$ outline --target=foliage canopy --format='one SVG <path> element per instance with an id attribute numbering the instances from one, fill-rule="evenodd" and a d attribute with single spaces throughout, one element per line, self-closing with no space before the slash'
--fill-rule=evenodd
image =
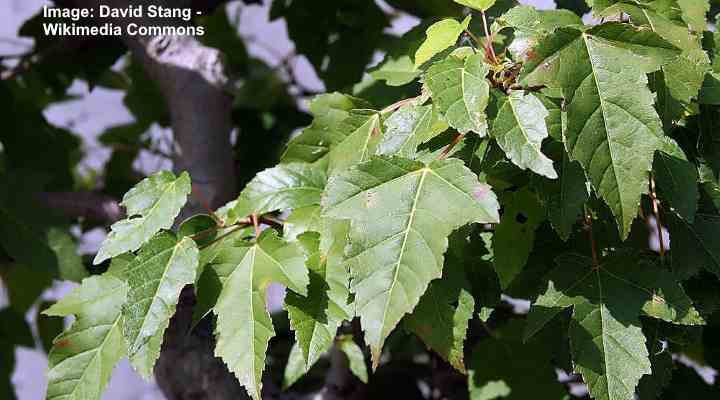
<path id="1" fill-rule="evenodd" d="M 365 49 L 345 54 L 348 40 L 374 42 L 387 24 L 380 9 L 351 10 L 364 29 L 327 17 L 330 12 L 303 9 L 299 1 L 275 1 L 272 16 L 286 18 L 290 34 L 333 92 L 316 95 L 309 106 L 313 121 L 282 122 L 284 105 L 271 106 L 278 125 L 307 126 L 287 142 L 274 165 L 263 164 L 245 178 L 238 198 L 221 208 L 174 225 L 191 191 L 191 176 L 164 171 L 123 187 L 126 218 L 114 224 L 89 270 L 76 256 L 65 225 L 31 209 L 17 180 L 24 166 L 16 155 L 26 143 L 1 133 L 0 178 L 7 189 L 0 193 L 0 238 L 3 280 L 10 288 L 11 305 L 25 304 L 11 285 L 20 268 L 82 282 L 76 290 L 43 312 L 44 316 L 75 316 L 76 321 L 55 339 L 50 352 L 48 399 L 99 400 L 116 362 L 127 355 L 138 372 L 149 379 L 183 287 L 193 284 L 198 303 L 195 318 L 214 321 L 215 351 L 253 399 L 261 399 L 268 352 L 279 323 L 266 310 L 267 285 L 281 282 L 287 289 L 284 305 L 295 340 L 287 357 L 283 386 L 297 385 L 334 350 L 346 355 L 350 371 L 361 381 L 373 383 L 373 372 L 397 360 L 445 363 L 467 383 L 468 391 L 457 396 L 481 399 L 570 398 L 556 378 L 555 369 L 579 375 L 594 400 L 671 399 L 686 390 L 717 394 L 680 365 L 678 371 L 670 353 L 717 368 L 720 291 L 720 40 L 708 27 L 709 0 L 588 0 L 597 24 L 589 25 L 568 9 L 540 10 L 506 1 L 440 0 L 432 13 L 446 17 L 423 23 L 384 49 L 386 57 L 353 89 L 372 52 Z M 3 316 L 0 338 L 3 356 L 22 341 L 23 322 Z M 69 134 L 36 119 L 33 126 L 63 146 L 75 147 Z M 326 43 L 325 31 L 300 25 L 300 20 L 317 11 L 338 41 Z M 121 141 L 145 129 L 130 125 L 104 135 L 106 142 Z M 26 89 L 11 81 L 0 86 L 0 102 Z M 530 299 L 530 313 L 513 312 L 508 298 Z M 71 177 L 55 173 L 45 187 L 66 188 Z M 70 161 L 64 158 L 33 166 L 39 171 Z M 137 114 L 139 126 L 165 117 Z M 118 170 L 107 171 L 106 179 L 124 180 Z M 147 89 L 135 82 L 127 94 Z M 351 7 L 340 0 L 327 7 Z M 2 310 L 16 315 L 28 308 Z"/>

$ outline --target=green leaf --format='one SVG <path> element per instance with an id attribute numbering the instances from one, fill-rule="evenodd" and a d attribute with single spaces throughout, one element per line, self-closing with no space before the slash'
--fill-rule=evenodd
<path id="1" fill-rule="evenodd" d="M 71 235 L 65 230 L 53 227 L 47 230 L 47 239 L 49 247 L 53 250 L 57 258 L 60 279 L 78 282 L 88 276 L 88 272 L 84 265 L 80 256 L 77 252 L 77 246 Z"/>
<path id="2" fill-rule="evenodd" d="M 237 219 L 245 217 L 251 214 L 264 214 L 272 211 L 293 209 L 320 204 L 320 196 L 325 186 L 327 178 L 324 170 L 311 164 L 303 163 L 289 163 L 279 165 L 261 172 L 251 181 L 247 185 L 239 196 L 236 204 L 230 213 L 229 224 L 234 223 Z"/>
<path id="3" fill-rule="evenodd" d="M 496 0 L 453 0 L 454 2 L 474 9 L 480 11 L 485 11 L 492 7 L 496 2 Z"/>
<path id="4" fill-rule="evenodd" d="M 677 4 L 681 11 L 682 17 L 693 31 L 701 33 L 707 29 L 707 15 L 710 10 L 710 0 L 677 0 Z"/>
<path id="5" fill-rule="evenodd" d="M 549 399 L 561 399 L 566 390 L 557 380 L 552 361 L 552 348 L 543 341 L 534 338 L 531 342 L 523 343 L 521 336 L 523 325 L 521 320 L 512 320 L 506 325 L 492 331 L 492 335 L 483 339 L 473 348 L 468 381 L 471 400 L 492 399 L 501 397 L 511 400 L 520 400 L 536 398 Z"/>
<path id="6" fill-rule="evenodd" d="M 493 22 L 492 31 L 498 32 L 505 28 L 512 28 L 514 36 L 513 41 L 507 46 L 507 50 L 512 54 L 514 59 L 521 61 L 527 61 L 529 57 L 533 57 L 532 49 L 542 37 L 560 27 L 572 25 L 583 25 L 581 18 L 571 11 L 562 9 L 552 10 L 539 10 L 532 6 L 521 5 L 512 8 Z"/>
<path id="7" fill-rule="evenodd" d="M 494 266 L 502 287 L 506 289 L 522 271 L 526 265 L 530 254 L 533 249 L 536 230 L 545 219 L 544 211 L 535 194 L 526 189 L 515 192 L 509 192 L 503 200 L 505 210 L 495 231 L 493 239 Z"/>
<path id="8" fill-rule="evenodd" d="M 457 159 L 442 160 L 425 164 L 400 158 L 373 157 L 370 161 L 358 165 L 330 179 L 323 201 L 323 216 L 351 220 L 350 245 L 346 253 L 352 279 L 351 291 L 355 294 L 356 313 L 361 317 L 366 341 L 371 347 L 374 367 L 377 366 L 384 341 L 404 315 L 412 311 L 432 279 L 439 278 L 442 272 L 443 254 L 447 247 L 447 236 L 455 229 L 470 222 L 490 223 L 498 221 L 498 204 L 494 193 Z"/>
<path id="9" fill-rule="evenodd" d="M 177 178 L 170 171 L 163 171 L 146 178 L 124 195 L 121 205 L 125 207 L 128 218 L 111 225 L 111 231 L 103 243 L 93 262 L 96 266 L 105 260 L 129 251 L 135 251 L 154 236 L 159 230 L 170 228 L 186 201 L 191 189 L 190 177 L 187 173 L 183 173 Z"/>
<path id="10" fill-rule="evenodd" d="M 634 398 L 635 388 L 643 375 L 652 373 L 646 345 L 646 339 L 640 327 L 639 315 L 643 314 L 672 323 L 686 325 L 696 325 L 704 322 L 672 274 L 666 272 L 637 254 L 625 250 L 609 255 L 598 267 L 587 257 L 569 254 L 557 258 L 558 268 L 550 273 L 547 291 L 538 297 L 530 312 L 526 329 L 526 337 L 530 337 L 562 310 L 570 306 L 574 308 L 569 330 L 572 356 L 576 372 L 582 374 L 592 397 L 599 400 L 630 400 Z"/>
<path id="11" fill-rule="evenodd" d="M 137 371 L 148 380 L 152 376 L 154 364 L 159 356 L 162 336 L 174 313 L 181 291 L 185 285 L 194 283 L 198 267 L 198 250 L 194 241 L 186 237 L 179 241 L 172 232 L 161 232 L 142 247 L 139 253 L 125 268 L 125 272 L 129 289 L 127 302 L 122 311 L 125 320 L 123 334 L 127 341 L 130 360 Z"/>
<path id="12" fill-rule="evenodd" d="M 289 142 L 282 158 L 282 162 L 314 162 L 325 156 L 331 147 L 345 136 L 336 134 L 336 127 L 349 116 L 350 110 L 370 107 L 363 101 L 353 97 L 338 93 L 329 93 L 316 96 L 310 103 L 309 108 L 314 117 L 313 123 Z"/>
<path id="13" fill-rule="evenodd" d="M 415 67 L 417 68 L 430 60 L 436 55 L 448 48 L 455 45 L 459 37 L 468 27 L 471 18 L 468 15 L 461 23 L 454 19 L 445 19 L 431 25 L 426 31 L 426 39 L 418 49 L 415 54 Z"/>
<path id="14" fill-rule="evenodd" d="M 225 280 L 214 311 L 217 316 L 215 355 L 223 360 L 245 388 L 252 398 L 257 400 L 261 399 L 262 375 L 265 364 L 265 355 L 269 341 L 275 333 L 265 302 L 266 288 L 269 283 L 274 282 L 282 283 L 295 292 L 303 295 L 307 293 L 308 277 L 304 255 L 298 243 L 285 243 L 271 230 L 265 230 L 252 246 L 224 248 L 213 261 L 217 267 L 227 268 L 230 272 Z"/>
<path id="15" fill-rule="evenodd" d="M 699 194 L 698 191 L 698 172 L 694 164 L 686 160 L 680 159 L 660 152 L 655 158 L 654 164 L 655 178 L 658 188 L 658 196 L 665 202 L 665 206 L 676 212 L 685 219 L 691 223 L 693 222 L 697 206 Z"/>
<path id="16" fill-rule="evenodd" d="M 418 146 L 428 141 L 441 132 L 433 130 L 433 126 L 439 117 L 432 105 L 422 106 L 411 105 L 404 106 L 395 112 L 384 122 L 385 132 L 377 147 L 376 155 L 396 155 L 408 158 L 413 158 L 415 157 Z"/>
<path id="17" fill-rule="evenodd" d="M 46 353 L 50 353 L 53 345 L 54 339 L 62 333 L 65 327 L 63 317 L 47 316 L 41 312 L 49 308 L 52 304 L 49 302 L 42 302 L 38 305 L 38 309 L 36 315 L 35 314 L 38 335 L 42 348 Z"/>
<path id="18" fill-rule="evenodd" d="M 47 399 L 78 400 L 99 400 L 115 366 L 126 353 L 126 345 L 122 335 L 122 320 L 121 307 L 125 301 L 128 288 L 124 282 L 112 276 L 106 275 L 90 277 L 84 280 L 82 285 L 43 313 L 49 316 L 64 317 L 74 315 L 76 319 L 69 329 L 55 339 L 53 347 L 49 354 L 49 363 Z"/>
<path id="19" fill-rule="evenodd" d="M 475 302 L 471 292 L 470 284 L 465 276 L 464 265 L 455 258 L 447 257 L 445 264 L 442 278 L 432 282 L 411 314 L 404 319 L 404 325 L 424 342 L 428 348 L 436 352 L 445 360 L 460 372 L 465 373 L 464 352 L 464 342 L 466 338 L 469 322 L 473 317 Z"/>
<path id="20" fill-rule="evenodd" d="M 337 132 L 345 136 L 342 139 L 336 142 L 328 154 L 329 162 L 329 171 L 342 170 L 354 164 L 365 161 L 374 153 L 374 149 L 380 136 L 381 128 L 381 123 L 380 114 L 372 110 L 354 110 L 350 112 L 348 117 L 337 126 Z"/>
<path id="21" fill-rule="evenodd" d="M 567 122 L 564 134 L 566 147 L 571 159 L 579 161 L 589 177 L 596 192 L 609 206 L 615 216 L 622 238 L 627 237 L 633 220 L 637 215 L 641 195 L 648 192 L 648 177 L 655 151 L 668 149 L 660 120 L 653 106 L 653 97 L 648 87 L 646 74 L 657 70 L 664 64 L 674 59 L 680 51 L 651 31 L 613 22 L 603 24 L 585 31 L 569 28 L 562 28 L 547 36 L 535 49 L 538 57 L 525 64 L 520 81 L 527 86 L 544 85 L 561 88 L 566 99 Z M 572 72 L 567 74 L 565 65 L 574 65 Z M 621 68 L 617 68 L 619 59 L 624 61 Z"/>
<path id="22" fill-rule="evenodd" d="M 306 232 L 319 232 L 322 222 L 320 216 L 321 209 L 319 205 L 314 205 L 295 209 L 287 218 L 283 226 L 283 235 L 286 240 L 291 241 L 296 240 L 298 236 Z"/>
<path id="23" fill-rule="evenodd" d="M 285 391 L 306 374 L 308 370 L 302 350 L 296 341 L 291 348 L 286 366 L 284 371 L 282 387 Z"/>
<path id="24" fill-rule="evenodd" d="M 474 132 L 481 136 L 487 135 L 487 124 L 485 112 L 489 99 L 489 84 L 485 78 L 490 69 L 483 61 L 484 54 L 474 54 L 464 59 L 451 55 L 441 62 L 433 64 L 423 76 L 423 80 L 430 92 L 433 101 L 450 126 L 456 129 L 461 133 Z"/>
<path id="25" fill-rule="evenodd" d="M 555 230 L 562 239 L 567 241 L 571 235 L 573 227 L 584 212 L 584 205 L 590 197 L 589 190 L 583 170 L 578 162 L 569 160 L 567 153 L 563 150 L 561 167 L 559 172 L 560 176 L 558 180 L 542 180 L 539 193 L 544 203 L 548 219 Z"/>
<path id="26" fill-rule="evenodd" d="M 350 371 L 362 382 L 368 384 L 368 373 L 364 355 L 362 350 L 353 339 L 351 335 L 345 335 L 337 338 L 337 345 L 339 350 L 347 357 Z"/>
<path id="27" fill-rule="evenodd" d="M 500 107 L 492 128 L 492 135 L 513 163 L 523 170 L 529 169 L 538 174 L 553 179 L 559 177 L 554 169 L 552 161 L 542 153 L 541 148 L 542 141 L 549 136 L 545 119 L 550 115 L 542 103 L 532 94 L 525 94 L 520 91 L 514 91 L 509 95 L 502 98 Z"/>
<path id="28" fill-rule="evenodd" d="M 640 400 L 655 400 L 669 383 L 671 379 L 674 367 L 672 353 L 666 348 L 666 344 L 662 336 L 660 336 L 662 332 L 660 328 L 661 321 L 654 320 L 644 325 L 644 331 L 647 338 L 648 351 L 651 364 L 652 374 L 643 376 L 640 381 L 637 392 Z"/>
<path id="29" fill-rule="evenodd" d="M 698 100 L 701 104 L 720 105 L 720 73 L 716 72 L 710 72 L 705 75 L 702 85 Z"/>
<path id="30" fill-rule="evenodd" d="M 673 62 L 663 66 L 662 71 L 657 74 L 660 82 L 655 84 L 658 95 L 658 107 L 665 126 L 668 129 L 690 111 L 692 101 L 697 97 L 706 73 L 710 67 L 710 59 L 700 46 L 698 38 L 692 35 L 683 21 L 673 12 L 668 13 L 666 9 L 653 9 L 656 3 L 646 5 L 634 4 L 619 4 L 613 9 L 627 13 L 635 24 L 641 24 L 648 27 L 670 43 L 683 50 L 682 54 Z"/>
<path id="31" fill-rule="evenodd" d="M 673 270 L 681 277 L 687 278 L 697 273 L 702 267 L 720 277 L 720 235 L 717 234 L 720 228 L 720 216 L 697 213 L 694 223 L 690 224 L 684 219 L 668 214 L 667 222 L 670 233 L 672 247 L 671 252 Z"/>
<path id="32" fill-rule="evenodd" d="M 349 291 L 349 276 L 343 265 L 336 264 L 328 265 L 327 252 L 331 249 L 318 249 L 319 243 L 315 243 L 314 248 L 306 264 L 309 270 L 309 285 L 305 297 L 290 291 L 286 296 L 285 305 L 290 321 L 291 328 L 295 331 L 296 341 L 300 347 L 308 370 L 324 354 L 332 347 L 338 328 L 342 321 L 351 319 L 352 311 L 348 305 Z M 329 238 L 341 238 L 347 235 L 347 224 L 342 221 L 324 220 L 323 234 Z M 308 233 L 302 236 L 307 240 Z"/>
<path id="33" fill-rule="evenodd" d="M 415 67 L 415 64 L 412 58 L 425 40 L 425 36 L 426 24 L 420 24 L 406 33 L 389 46 L 384 60 L 375 67 L 369 70 L 370 75 L 377 80 L 384 80 L 388 86 L 400 86 L 405 85 L 413 81 L 420 76 L 421 70 Z"/>

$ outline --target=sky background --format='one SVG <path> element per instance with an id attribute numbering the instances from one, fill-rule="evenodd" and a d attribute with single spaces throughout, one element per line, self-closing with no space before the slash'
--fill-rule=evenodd
<path id="1" fill-rule="evenodd" d="M 85 83 L 76 81 L 70 91 L 77 99 L 53 105 L 45 110 L 45 116 L 51 124 L 70 129 L 84 138 L 84 152 L 86 156 L 80 167 L 86 171 L 101 169 L 111 153 L 98 144 L 97 137 L 109 127 L 132 122 L 133 118 L 122 103 L 123 92 L 96 87 L 91 93 Z M 289 39 L 284 21 L 280 20 L 270 23 L 268 16 L 270 0 L 266 0 L 264 6 L 231 4 L 228 15 L 239 18 L 239 33 L 246 41 L 250 54 L 261 59 L 274 67 L 287 55 L 294 51 L 293 43 Z M 17 31 L 23 22 L 37 13 L 43 5 L 52 2 L 41 0 L 0 0 L 0 54 L 21 54 L 32 48 L 33 41 L 17 37 Z M 17 360 L 13 380 L 19 400 L 39 400 L 44 398 L 46 386 L 47 357 L 42 350 L 18 348 L 16 352 Z M 154 384 L 145 382 L 134 372 L 125 359 L 116 369 L 102 400 L 164 400 L 163 396 Z M 295 76 L 304 87 L 316 91 L 324 91 L 323 85 L 306 59 L 301 56 L 296 59 Z M 143 152 L 136 163 L 136 167 L 149 174 L 158 170 L 172 168 L 171 162 Z M 104 235 L 104 231 L 98 230 L 82 236 L 79 250 L 84 253 L 95 253 Z M 410 16 L 403 16 L 394 20 L 389 32 L 401 34 L 410 29 L 420 21 Z M 52 300 L 61 297 L 73 288 L 74 284 L 58 283 L 44 294 L 45 299 Z M 532 4 L 540 8 L 555 8 L 554 0 L 519 0 L 525 4 Z M 278 309 L 282 290 L 276 287 L 271 294 L 270 308 Z M 172 132 L 153 126 L 153 137 L 169 136 Z M 0 309 L 8 302 L 3 288 L 0 284 Z M 37 312 L 33 309 L 28 312 L 29 319 Z M 380 1 L 382 7 L 388 7 Z"/>

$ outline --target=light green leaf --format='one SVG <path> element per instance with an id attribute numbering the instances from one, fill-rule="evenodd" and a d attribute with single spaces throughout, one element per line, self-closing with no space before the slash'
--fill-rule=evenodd
<path id="1" fill-rule="evenodd" d="M 489 83 L 485 80 L 490 68 L 483 61 L 484 55 L 478 53 L 464 59 L 451 55 L 441 62 L 433 64 L 423 76 L 423 80 L 430 92 L 433 102 L 437 104 L 439 110 L 444 116 L 450 126 L 456 129 L 461 133 L 474 132 L 481 136 L 487 135 L 487 122 L 485 112 L 489 99 Z"/>
<path id="2" fill-rule="evenodd" d="M 543 85 L 561 88 L 566 98 L 567 122 L 564 134 L 566 147 L 571 159 L 579 161 L 589 177 L 596 192 L 609 206 L 616 218 L 622 238 L 627 237 L 633 220 L 637 215 L 641 195 L 648 192 L 648 177 L 655 151 L 668 149 L 661 122 L 653 106 L 653 97 L 648 87 L 646 74 L 657 70 L 664 64 L 674 59 L 680 51 L 651 31 L 613 22 L 600 25 L 585 31 L 569 28 L 562 28 L 547 36 L 536 48 L 537 58 L 525 65 L 521 78 L 523 85 Z M 572 70 L 565 69 L 567 65 L 574 65 Z"/>
<path id="3" fill-rule="evenodd" d="M 260 172 L 251 180 L 240 194 L 234 207 L 229 215 L 229 225 L 234 222 L 251 214 L 263 214 L 273 211 L 299 208 L 318 204 L 327 179 L 325 172 L 322 168 L 308 163 L 286 163 Z"/>
<path id="4" fill-rule="evenodd" d="M 405 85 L 415 80 L 421 74 L 421 70 L 416 68 L 412 58 L 425 40 L 425 32 L 427 25 L 422 23 L 400 37 L 393 43 L 389 45 L 386 54 L 385 59 L 375 67 L 369 70 L 370 75 L 377 80 L 384 80 L 388 86 L 400 86 Z"/>
<path id="5" fill-rule="evenodd" d="M 313 123 L 290 141 L 281 159 L 283 163 L 290 162 L 315 162 L 325 156 L 332 146 L 345 137 L 336 132 L 339 124 L 349 116 L 350 110 L 370 107 L 367 103 L 360 99 L 335 92 L 316 96 L 310 103 L 309 108 L 314 117 Z"/>
<path id="6" fill-rule="evenodd" d="M 635 389 L 642 375 L 651 373 L 645 337 L 641 331 L 639 318 L 640 314 L 682 325 L 696 325 L 704 322 L 673 275 L 644 259 L 639 255 L 624 250 L 609 256 L 596 267 L 589 258 L 577 255 L 565 255 L 557 258 L 558 268 L 550 273 L 547 291 L 538 298 L 531 309 L 526 330 L 526 337 L 531 336 L 563 309 L 572 306 L 574 310 L 569 330 L 572 356 L 576 372 L 582 374 L 592 397 L 598 400 L 630 400 L 634 398 Z"/>
<path id="7" fill-rule="evenodd" d="M 125 301 L 128 288 L 124 282 L 112 276 L 106 275 L 90 277 L 84 280 L 81 286 L 44 312 L 45 315 L 63 317 L 74 315 L 76 319 L 70 328 L 55 339 L 52 349 L 49 354 L 49 366 L 47 396 L 47 400 L 99 400 L 116 364 L 126 355 L 126 345 L 122 335 L 122 323 L 121 306 Z"/>
<path id="8" fill-rule="evenodd" d="M 460 36 L 468 27 L 470 20 L 470 15 L 461 23 L 454 19 L 445 19 L 431 25 L 426 31 L 426 39 L 418 49 L 415 54 L 415 68 L 419 67 L 444 50 L 454 45 Z"/>
<path id="9" fill-rule="evenodd" d="M 55 227 L 51 227 L 47 232 L 47 239 L 49 247 L 56 253 L 60 279 L 79 282 L 89 275 L 84 265 L 80 256 L 77 252 L 77 246 L 71 235 L 65 230 Z"/>
<path id="10" fill-rule="evenodd" d="M 148 380 L 152 376 L 154 364 L 159 356 L 163 333 L 168 326 L 171 318 L 174 314 L 181 290 L 186 285 L 194 283 L 198 267 L 198 249 L 193 240 L 186 238 L 178 241 L 173 233 L 164 231 L 157 235 L 142 247 L 139 253 L 126 267 L 125 272 L 129 288 L 128 300 L 122 311 L 125 320 L 123 334 L 128 344 L 128 353 L 132 364 L 139 373 Z"/>
<path id="11" fill-rule="evenodd" d="M 493 259 L 495 270 L 499 278 L 502 288 L 507 288 L 526 266 L 528 258 L 534 247 L 535 231 L 545 219 L 544 211 L 535 194 L 525 188 L 515 192 L 510 192 L 503 198 L 504 212 L 496 229 L 493 238 Z"/>
<path id="12" fill-rule="evenodd" d="M 331 172 L 344 169 L 354 164 L 367 160 L 374 153 L 374 149 L 381 134 L 381 123 L 380 114 L 372 110 L 354 110 L 350 112 L 348 117 L 337 126 L 337 133 L 345 135 L 342 139 L 337 141 L 328 154 L 329 160 L 329 171 Z"/>
<path id="13" fill-rule="evenodd" d="M 480 384 L 474 383 L 474 371 L 470 371 L 468 384 L 470 400 L 492 400 L 507 397 L 512 391 L 505 381 L 501 380 L 487 381 Z"/>
<path id="14" fill-rule="evenodd" d="M 405 326 L 422 340 L 428 348 L 436 352 L 461 373 L 465 373 L 464 352 L 464 343 L 466 338 L 469 321 L 473 317 L 475 302 L 471 292 L 470 284 L 465 276 L 464 265 L 455 258 L 446 257 L 442 278 L 432 282 L 411 314 L 404 319 Z"/>
<path id="15" fill-rule="evenodd" d="M 282 283 L 292 290 L 303 295 L 307 294 L 308 272 L 305 266 L 305 256 L 297 243 L 285 243 L 271 230 L 266 230 L 260 236 L 255 244 L 251 246 L 226 248 L 220 251 L 214 260 L 215 267 L 229 271 L 214 309 L 217 318 L 215 355 L 224 361 L 253 399 L 259 400 L 261 396 L 262 382 L 262 375 L 265 365 L 265 355 L 269 341 L 275 334 L 265 302 L 266 286 L 272 282 Z"/>
<path id="16" fill-rule="evenodd" d="M 291 348 L 286 366 L 284 371 L 282 387 L 286 390 L 306 374 L 308 370 L 302 350 L 296 341 Z"/>
<path id="17" fill-rule="evenodd" d="M 321 210 L 319 204 L 295 209 L 288 216 L 283 226 L 283 235 L 286 240 L 291 241 L 296 240 L 298 236 L 306 232 L 320 232 L 321 222 L 320 213 Z"/>
<path id="18" fill-rule="evenodd" d="M 126 209 L 127 218 L 116 223 L 111 226 L 111 231 L 103 243 L 93 262 L 97 265 L 105 260 L 129 251 L 135 251 L 162 229 L 169 229 L 186 201 L 191 189 L 190 176 L 186 173 L 182 173 L 177 179 L 170 171 L 163 171 L 146 178 L 125 194 L 121 203 Z"/>
<path id="19" fill-rule="evenodd" d="M 337 338 L 337 345 L 339 350 L 347 357 L 350 371 L 363 383 L 368 383 L 368 373 L 364 355 L 362 350 L 356 343 L 350 335 L 345 335 Z"/>
<path id="20" fill-rule="evenodd" d="M 444 254 L 447 247 L 447 236 L 455 229 L 470 222 L 490 223 L 498 221 L 498 204 L 494 193 L 457 159 L 442 160 L 425 164 L 400 158 L 373 157 L 370 161 L 358 165 L 330 179 L 323 201 L 323 216 L 351 220 L 350 245 L 346 253 L 352 279 L 351 291 L 355 294 L 356 313 L 360 316 L 365 334 L 365 340 L 371 347 L 374 367 L 377 366 L 384 341 L 403 316 L 413 310 L 430 281 L 441 276 Z"/>
<path id="21" fill-rule="evenodd" d="M 291 328 L 295 331 L 296 341 L 300 347 L 308 369 L 315 364 L 319 358 L 332 347 L 339 326 L 342 321 L 351 319 L 352 312 L 348 304 L 349 292 L 349 276 L 343 265 L 337 264 L 328 265 L 327 249 L 320 250 L 316 242 L 315 247 L 306 264 L 309 269 L 310 281 L 306 296 L 302 296 L 292 292 L 288 293 L 285 300 L 285 307 L 288 312 Z M 323 236 L 342 239 L 347 233 L 347 224 L 343 221 L 323 220 Z M 302 236 L 307 239 L 308 233 Z"/>
<path id="22" fill-rule="evenodd" d="M 707 15 L 710 10 L 710 0 L 677 0 L 677 4 L 681 11 L 683 20 L 687 23 L 692 30 L 696 32 L 701 33 L 707 29 Z"/>
<path id="23" fill-rule="evenodd" d="M 421 144 L 426 142 L 439 133 L 433 130 L 433 126 L 438 117 L 432 105 L 421 106 L 411 105 L 406 105 L 395 112 L 384 122 L 385 128 L 385 132 L 377 147 L 376 155 L 396 155 L 409 158 L 413 158 L 416 154 L 417 147 Z"/>
<path id="24" fill-rule="evenodd" d="M 523 170 L 529 169 L 538 174 L 555 180 L 558 176 L 554 169 L 552 160 L 545 156 L 541 150 L 542 141 L 549 136 L 545 119 L 548 117 L 549 113 L 542 103 L 532 94 L 525 94 L 520 91 L 513 91 L 509 96 L 503 97 L 497 116 L 493 123 L 492 134 L 501 148 L 512 162 Z"/>
<path id="25" fill-rule="evenodd" d="M 492 7 L 496 2 L 496 0 L 453 0 L 454 2 L 471 8 L 480 11 L 485 11 Z"/>
<path id="26" fill-rule="evenodd" d="M 516 60 L 527 61 L 532 55 L 531 49 L 535 46 L 540 38 L 561 26 L 576 25 L 580 26 L 583 24 L 581 18 L 573 12 L 565 9 L 551 10 L 539 10 L 532 6 L 521 5 L 512 8 L 494 21 L 492 30 L 498 32 L 505 28 L 512 28 L 514 31 L 514 37 L 512 42 L 508 45 L 507 49 L 513 56 Z"/>

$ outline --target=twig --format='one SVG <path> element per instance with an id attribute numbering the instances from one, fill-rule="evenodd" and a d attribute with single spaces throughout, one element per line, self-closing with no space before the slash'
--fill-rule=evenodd
<path id="1" fill-rule="evenodd" d="M 585 222 L 589 240 L 591 244 L 591 248 L 593 267 L 594 270 L 599 268 L 599 262 L 597 250 L 592 225 L 592 218 L 587 210 L 585 210 Z"/>
<path id="2" fill-rule="evenodd" d="M 493 37 L 490 33 L 488 26 L 486 15 L 484 11 L 481 11 L 484 29 L 485 31 L 487 43 L 486 49 L 489 50 L 491 55 L 492 55 L 492 59 L 496 64 L 498 63 L 496 55 L 494 51 L 493 44 Z"/>
<path id="3" fill-rule="evenodd" d="M 651 172 L 650 177 L 650 195 L 652 202 L 653 211 L 655 218 L 657 232 L 659 245 L 659 249 L 661 260 L 664 262 L 666 252 L 664 243 L 663 234 L 663 226 L 661 221 L 660 212 L 660 203 L 657 197 L 656 190 L 656 186 L 653 174 Z"/>
<path id="4" fill-rule="evenodd" d="M 468 29 L 466 29 L 465 32 L 475 43 L 477 46 L 481 47 L 485 47 L 480 39 Z"/>
<path id="5" fill-rule="evenodd" d="M 255 230 L 255 234 L 256 238 L 260 236 L 260 231 L 257 214 L 251 214 L 251 220 Z"/>
<path id="6" fill-rule="evenodd" d="M 381 110 L 381 114 L 385 114 L 394 111 L 411 102 L 416 100 L 418 98 L 416 97 L 411 97 L 413 98 L 409 98 L 403 99 L 392 104 L 388 106 Z"/>
<path id="7" fill-rule="evenodd" d="M 193 192 L 202 205 L 211 217 L 215 220 L 218 225 L 222 225 L 222 221 L 211 208 L 208 201 L 206 197 L 198 185 L 192 185 Z"/>
<path id="8" fill-rule="evenodd" d="M 465 135 L 466 134 L 457 133 L 452 142 L 446 146 L 438 157 L 438 161 L 446 158 L 449 154 L 452 149 L 462 140 Z"/>
<path id="9" fill-rule="evenodd" d="M 208 243 L 200 247 L 200 250 L 204 249 L 218 242 L 232 234 L 243 228 L 247 227 L 247 225 L 243 224 L 239 224 L 234 228 L 227 232 L 214 239 Z"/>

